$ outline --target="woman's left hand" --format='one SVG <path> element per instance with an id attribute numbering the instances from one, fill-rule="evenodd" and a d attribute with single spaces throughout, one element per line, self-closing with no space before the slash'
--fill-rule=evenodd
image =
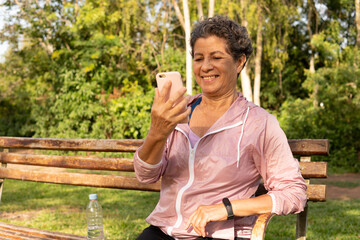
<path id="1" fill-rule="evenodd" d="M 206 236 L 205 227 L 207 223 L 214 221 L 219 221 L 226 220 L 227 218 L 227 213 L 226 209 L 223 204 L 219 204 L 215 205 L 203 205 L 199 206 L 195 212 L 191 215 L 186 224 L 186 225 L 185 229 L 189 229 L 190 225 L 192 225 L 195 232 L 201 236 L 204 237 Z"/>

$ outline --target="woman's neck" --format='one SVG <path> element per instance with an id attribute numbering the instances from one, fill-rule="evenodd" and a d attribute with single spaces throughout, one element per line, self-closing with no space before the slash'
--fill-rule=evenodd
<path id="1" fill-rule="evenodd" d="M 222 112 L 227 110 L 233 103 L 236 99 L 237 99 L 238 95 L 235 89 L 234 91 L 219 97 L 208 96 L 205 94 L 202 95 L 202 100 L 199 106 L 203 109 L 201 110 Z"/>

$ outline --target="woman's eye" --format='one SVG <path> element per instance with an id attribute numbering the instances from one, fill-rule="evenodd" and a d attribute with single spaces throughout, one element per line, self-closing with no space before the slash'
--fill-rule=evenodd
<path id="1" fill-rule="evenodd" d="M 201 58 L 198 58 L 194 59 L 194 61 L 198 62 L 202 60 Z"/>

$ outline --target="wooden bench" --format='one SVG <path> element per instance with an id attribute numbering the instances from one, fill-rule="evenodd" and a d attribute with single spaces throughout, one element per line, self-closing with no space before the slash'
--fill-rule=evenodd
<path id="1" fill-rule="evenodd" d="M 100 152 L 134 152 L 143 142 L 143 140 L 129 140 L 124 139 L 120 140 L 88 139 L 46 139 L 34 138 L 0 137 L 0 161 L 1 165 L 0 170 L 0 202 L 5 179 L 13 179 L 18 180 L 73 185 L 121 189 L 149 191 L 159 191 L 160 187 L 160 183 L 146 185 L 139 183 L 135 176 L 124 176 L 103 174 L 99 174 L 99 171 L 121 171 L 130 172 L 134 171 L 132 159 L 117 157 L 108 157 L 86 156 L 69 156 L 65 153 L 69 151 Z M 329 144 L 327 140 L 305 140 L 288 140 L 294 156 L 300 156 L 300 164 L 303 177 L 307 179 L 314 178 L 325 178 L 327 175 L 327 162 L 310 162 L 310 156 L 315 155 L 328 155 Z M 25 227 L 4 223 L 0 223 L 0 239 L 17 239 L 21 240 L 28 239 L 66 239 L 71 240 L 86 239 L 86 236 L 81 236 Z M 11 168 L 7 168 L 7 164 L 17 164 L 39 166 L 49 168 L 53 167 L 60 168 L 83 169 L 97 170 L 96 174 L 86 173 L 52 171 Z M 273 214 L 264 214 L 259 216 L 254 228 L 251 239 L 264 239 L 266 227 Z M 326 186 L 310 184 L 308 179 L 308 201 L 325 201 L 325 194 Z M 308 207 L 306 207 L 305 212 L 298 214 L 297 231 L 296 235 L 297 239 L 305 239 Z M 61 155 L 45 154 L 51 150 L 66 151 Z M 30 151 L 23 153 L 19 152 L 19 149 L 30 149 Z M 264 193 L 260 186 L 258 193 Z"/>

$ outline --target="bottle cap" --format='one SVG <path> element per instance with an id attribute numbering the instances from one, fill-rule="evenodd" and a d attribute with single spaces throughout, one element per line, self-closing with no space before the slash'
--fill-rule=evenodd
<path id="1" fill-rule="evenodd" d="M 90 200 L 97 200 L 97 194 L 90 194 L 89 197 Z"/>

